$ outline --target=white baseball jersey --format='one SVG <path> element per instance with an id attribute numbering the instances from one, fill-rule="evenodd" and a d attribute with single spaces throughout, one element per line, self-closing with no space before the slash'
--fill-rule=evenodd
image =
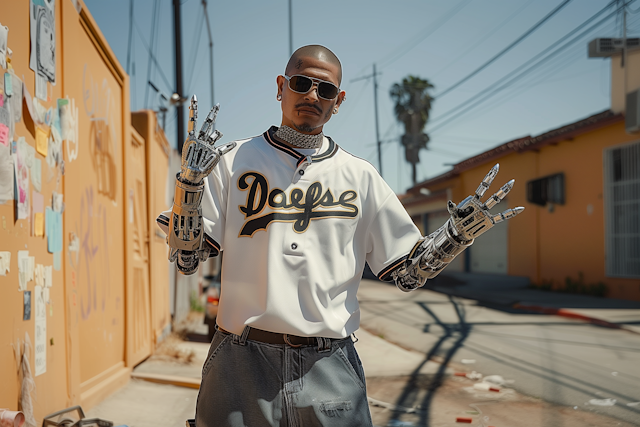
<path id="1" fill-rule="evenodd" d="M 388 278 L 391 271 L 400 266 L 421 235 L 394 193 L 371 164 L 344 151 L 328 137 L 316 156 L 307 156 L 275 140 L 272 135 L 277 128 L 273 127 L 260 136 L 238 142 L 234 149 L 223 156 L 206 181 L 202 208 L 206 242 L 223 252 L 222 287 L 217 322 L 224 329 L 240 335 L 246 325 L 267 331 L 307 336 L 346 337 L 359 328 L 360 314 L 356 295 L 366 260 L 379 278 Z M 157 219 L 165 232 L 172 212 L 166 211 Z"/>

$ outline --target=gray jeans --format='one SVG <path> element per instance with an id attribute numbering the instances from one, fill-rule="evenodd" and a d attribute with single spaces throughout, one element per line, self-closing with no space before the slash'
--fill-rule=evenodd
<path id="1" fill-rule="evenodd" d="M 215 333 L 202 374 L 202 380 L 196 408 L 196 427 L 308 427 L 373 426 L 367 400 L 364 372 L 351 338 L 327 340 L 320 338 L 317 346 L 306 346 L 294 348 L 286 344 L 268 344 L 245 339 L 248 329 L 240 336 L 219 330 Z"/>

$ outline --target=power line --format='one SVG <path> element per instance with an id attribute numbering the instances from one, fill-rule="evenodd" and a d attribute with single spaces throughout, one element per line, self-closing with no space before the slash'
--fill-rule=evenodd
<path id="1" fill-rule="evenodd" d="M 158 2 L 154 2 L 152 14 L 151 36 L 151 47 L 153 51 L 156 32 L 156 27 L 158 19 L 158 13 L 157 9 Z M 151 55 L 149 55 L 147 66 L 147 82 L 151 82 L 151 74 L 152 68 Z M 148 109 L 148 96 L 149 84 L 145 84 L 145 100 L 144 107 Z"/>
<path id="2" fill-rule="evenodd" d="M 431 130 L 433 132 L 450 122 L 491 97 L 503 89 L 511 85 L 513 82 L 536 69 L 539 66 L 565 49 L 586 33 L 601 25 L 617 13 L 617 9 L 579 35 L 545 56 L 532 65 L 528 69 L 527 66 L 552 49 L 560 42 L 569 37 L 597 18 L 615 3 L 611 2 L 598 12 L 543 51 L 538 54 L 522 65 L 469 99 L 434 119 L 435 123 L 439 121 L 461 109 L 464 110 L 460 113 L 447 119 Z M 469 105 L 469 102 L 477 99 L 480 98 L 479 102 Z M 485 96 L 490 92 L 489 96 Z"/>
<path id="3" fill-rule="evenodd" d="M 401 45 L 397 48 L 393 49 L 391 53 L 378 62 L 381 64 L 380 69 L 384 68 L 403 56 L 423 41 L 446 23 L 465 7 L 471 0 L 462 0 L 459 4 L 455 6 L 444 16 L 438 19 L 438 24 L 434 27 L 427 26 L 423 31 Z M 369 65 L 361 69 L 356 75 L 362 74 L 365 70 L 369 69 Z M 398 50 L 406 45 L 403 51 Z M 358 76 L 354 80 L 359 78 Z"/>
<path id="4" fill-rule="evenodd" d="M 470 79 L 513 48 L 534 32 L 547 21 L 561 10 L 573 0 L 564 0 L 563 2 L 550 12 L 522 35 L 501 51 L 479 67 L 457 82 L 442 92 L 436 95 L 436 98 L 441 98 L 448 93 Z"/>
<path id="5" fill-rule="evenodd" d="M 204 16 L 205 12 L 203 9 L 203 13 L 199 14 L 195 32 L 194 33 L 194 40 L 191 44 L 192 48 L 190 54 L 191 62 L 191 71 L 186 87 L 189 88 L 188 91 L 191 92 L 191 85 L 195 68 L 196 61 L 198 58 L 198 50 L 201 38 L 200 35 L 202 31 L 202 27 L 204 22 Z"/>
<path id="6" fill-rule="evenodd" d="M 169 91 L 173 92 L 172 86 L 164 74 L 155 56 L 144 38 L 137 22 L 134 17 L 133 19 L 135 28 L 145 48 L 152 59 L 158 70 L 161 76 Z"/>
<path id="7" fill-rule="evenodd" d="M 131 56 L 132 40 L 133 18 L 133 0 L 130 0 L 130 10 L 129 14 L 130 18 L 129 27 L 128 45 L 127 58 L 127 62 L 126 71 L 129 75 L 130 73 L 130 62 Z"/>
<path id="8" fill-rule="evenodd" d="M 496 26 L 492 26 L 490 31 L 451 62 L 437 72 L 432 78 L 434 79 L 443 72 L 459 61 L 460 59 L 464 57 L 470 52 L 483 43 L 490 37 L 503 27 L 530 5 L 534 0 L 530 0 L 526 2 L 519 8 L 500 23 Z"/>

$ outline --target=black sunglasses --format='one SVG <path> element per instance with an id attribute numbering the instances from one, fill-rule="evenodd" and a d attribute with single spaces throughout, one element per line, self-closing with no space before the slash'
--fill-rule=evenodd
<path id="1" fill-rule="evenodd" d="M 294 75 L 290 77 L 285 75 L 284 77 L 288 82 L 289 88 L 294 92 L 302 94 L 306 94 L 313 88 L 314 84 L 317 84 L 317 92 L 319 97 L 326 100 L 332 100 L 336 98 L 340 89 L 332 83 L 318 79 L 302 75 Z"/>

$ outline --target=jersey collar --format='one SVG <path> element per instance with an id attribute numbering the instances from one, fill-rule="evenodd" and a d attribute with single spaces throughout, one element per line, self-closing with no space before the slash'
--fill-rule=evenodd
<path id="1" fill-rule="evenodd" d="M 291 156 L 297 160 L 296 164 L 299 166 L 307 157 L 296 150 L 276 140 L 273 136 L 278 127 L 274 126 L 271 126 L 263 135 L 266 141 L 273 147 Z M 338 150 L 338 146 L 331 138 L 327 136 L 329 143 L 327 150 L 314 156 L 311 156 L 314 163 L 322 161 L 335 155 Z"/>

